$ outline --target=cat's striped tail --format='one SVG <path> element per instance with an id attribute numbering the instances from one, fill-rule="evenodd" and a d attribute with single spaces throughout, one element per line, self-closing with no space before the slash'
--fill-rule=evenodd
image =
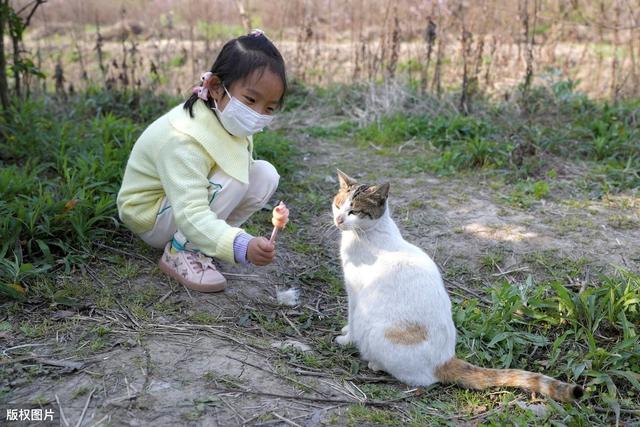
<path id="1" fill-rule="evenodd" d="M 568 402 L 580 398 L 584 393 L 582 387 L 566 383 L 544 375 L 523 370 L 509 369 L 491 369 L 479 367 L 454 357 L 436 369 L 435 374 L 441 383 L 453 383 L 469 389 L 484 389 L 490 387 L 498 387 L 503 386 L 520 388 L 546 395 L 558 401 Z"/>

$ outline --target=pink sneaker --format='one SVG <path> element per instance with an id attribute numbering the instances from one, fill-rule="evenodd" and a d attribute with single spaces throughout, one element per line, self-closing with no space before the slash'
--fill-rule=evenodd
<path id="1" fill-rule="evenodd" d="M 211 258 L 199 253 L 184 251 L 171 252 L 171 243 L 169 241 L 159 262 L 159 269 L 186 287 L 201 292 L 218 292 L 224 290 L 226 283 L 226 279 L 216 268 Z"/>

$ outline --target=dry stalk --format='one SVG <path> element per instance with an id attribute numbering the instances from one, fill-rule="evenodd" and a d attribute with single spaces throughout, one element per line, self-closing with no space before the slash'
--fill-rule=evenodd
<path id="1" fill-rule="evenodd" d="M 252 27 L 250 17 L 247 13 L 242 1 L 243 0 L 236 0 L 235 2 L 238 9 L 245 32 L 248 33 L 250 32 Z"/>
<path id="2" fill-rule="evenodd" d="M 104 40 L 102 35 L 100 31 L 100 25 L 98 17 L 96 15 L 96 40 L 95 49 L 97 54 L 99 67 L 101 72 L 102 78 L 103 83 L 106 84 L 107 76 L 107 67 L 104 62 L 104 54 L 103 50 Z"/>
<path id="3" fill-rule="evenodd" d="M 440 28 L 440 33 L 437 44 L 436 60 L 434 68 L 434 73 L 431 88 L 432 92 L 435 92 L 438 98 L 440 98 L 442 91 L 442 73 L 444 53 L 445 26 L 443 26 L 443 21 L 440 7 L 440 3 L 438 3 L 437 11 L 438 21 L 438 28 Z"/>
<path id="4" fill-rule="evenodd" d="M 529 0 L 524 0 L 520 4 L 521 9 L 520 13 L 523 27 L 523 40 L 526 45 L 526 55 L 525 60 L 526 66 L 525 77 L 523 87 L 523 92 L 525 95 L 528 93 L 533 74 L 533 54 L 531 45 L 529 42 L 530 38 L 529 5 Z"/>
<path id="5" fill-rule="evenodd" d="M 309 46 L 314 34 L 311 15 L 307 8 L 305 2 L 304 19 L 299 29 L 296 42 L 296 49 L 295 66 L 298 76 L 301 80 L 305 81 L 307 65 L 307 61 L 309 58 Z"/>
<path id="6" fill-rule="evenodd" d="M 387 64 L 387 70 L 388 78 L 394 78 L 398 61 L 399 56 L 400 44 L 399 42 L 400 38 L 400 31 L 399 20 L 397 12 L 397 6 L 394 6 L 394 25 L 391 36 L 390 58 Z"/>
<path id="7" fill-rule="evenodd" d="M 42 70 L 43 68 L 42 51 L 40 47 L 38 47 L 36 54 L 37 62 L 37 66 L 39 70 Z M 41 87 L 42 93 L 46 93 L 47 89 L 47 79 L 39 79 L 41 80 L 42 88 Z"/>
<path id="8" fill-rule="evenodd" d="M 459 2 L 456 15 L 460 22 L 462 35 L 461 36 L 461 43 L 463 64 L 462 75 L 462 85 L 459 106 L 459 111 L 464 114 L 468 114 L 470 111 L 470 90 L 469 88 L 470 84 L 469 71 L 471 58 L 473 38 L 473 34 L 467 29 L 465 17 L 465 10 L 463 2 Z"/>
<path id="9" fill-rule="evenodd" d="M 124 89 L 129 86 L 128 65 L 126 42 L 127 38 L 127 32 L 125 26 L 126 8 L 125 10 L 124 5 L 121 10 L 121 40 L 122 60 L 120 64 L 120 73 L 118 77 Z"/>
<path id="10" fill-rule="evenodd" d="M 421 92 L 423 93 L 426 91 L 428 79 L 428 72 L 430 64 L 434 46 L 436 41 L 437 35 L 437 26 L 430 16 L 429 18 L 427 26 L 424 37 L 427 47 L 425 64 L 421 68 Z"/>
<path id="11" fill-rule="evenodd" d="M 486 67 L 484 81 L 485 79 L 485 86 L 487 89 L 491 89 L 493 85 L 493 82 L 491 78 L 492 65 L 496 58 L 497 44 L 498 46 L 497 38 L 494 34 L 491 38 L 491 41 L 489 53 L 490 58 L 491 58 Z"/>
<path id="12" fill-rule="evenodd" d="M 88 80 L 88 74 L 86 69 L 84 56 L 83 51 L 80 44 L 82 42 L 84 45 L 84 36 L 82 41 L 79 36 L 76 32 L 75 25 L 72 30 L 72 37 L 74 44 L 75 50 L 77 54 L 80 66 L 80 79 L 86 83 Z"/>
<path id="13" fill-rule="evenodd" d="M 131 60 L 131 78 L 130 80 L 132 85 L 135 85 L 139 90 L 141 86 L 141 81 L 136 79 L 136 68 L 137 64 L 138 44 L 134 40 L 130 40 L 131 47 L 129 51 Z M 142 58 L 139 59 L 142 61 Z"/>
<path id="14" fill-rule="evenodd" d="M 374 54 L 373 58 L 372 66 L 369 77 L 370 80 L 374 80 L 378 77 L 378 73 L 383 70 L 387 55 L 388 46 L 390 38 L 387 35 L 389 25 L 389 21 L 391 1 L 387 1 L 386 5 L 384 18 L 382 28 L 380 33 L 379 48 L 378 53 Z"/>
<path id="15" fill-rule="evenodd" d="M 471 78 L 469 86 L 469 91 L 471 95 L 479 91 L 479 77 L 482 65 L 483 60 L 484 46 L 484 40 L 481 36 L 476 44 L 476 53 L 475 64 L 473 72 Z"/>
<path id="16" fill-rule="evenodd" d="M 613 101 L 617 101 L 619 96 L 620 89 L 620 85 L 618 83 L 618 70 L 619 66 L 618 61 L 618 47 L 620 44 L 620 37 L 619 32 L 621 9 L 620 0 L 615 1 L 614 12 L 615 19 L 614 23 L 613 36 L 613 55 L 611 67 L 611 97 Z"/>
<path id="17" fill-rule="evenodd" d="M 354 65 L 354 69 L 352 77 L 352 82 L 355 83 L 361 78 L 362 74 L 362 63 L 366 57 L 366 44 L 361 34 L 360 43 L 355 45 Z"/>
<path id="18" fill-rule="evenodd" d="M 530 17 L 529 6 L 529 0 L 525 0 L 520 4 L 521 8 L 521 18 L 523 26 L 523 38 L 526 45 L 526 53 L 525 60 L 526 66 L 525 77 L 522 89 L 522 94 L 524 106 L 524 111 L 528 117 L 529 115 L 529 101 L 528 97 L 533 78 L 534 70 L 534 56 L 535 34 L 533 30 L 537 26 L 537 21 L 539 5 L 539 0 L 534 0 L 533 9 L 533 15 Z"/>
<path id="19" fill-rule="evenodd" d="M 57 95 L 62 97 L 66 99 L 66 94 L 64 86 L 65 79 L 64 75 L 64 71 L 62 66 L 61 59 L 59 59 L 55 66 L 54 76 L 55 84 L 55 90 Z"/>
<path id="20" fill-rule="evenodd" d="M 640 95 L 640 76 L 638 72 L 637 59 L 635 51 L 635 37 L 634 30 L 630 30 L 630 35 L 628 39 L 631 67 L 632 80 L 633 84 L 633 88 L 631 94 L 637 97 Z"/>

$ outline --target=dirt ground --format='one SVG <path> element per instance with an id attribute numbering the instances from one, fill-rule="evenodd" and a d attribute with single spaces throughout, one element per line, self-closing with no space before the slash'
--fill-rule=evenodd
<path id="1" fill-rule="evenodd" d="M 229 281 L 228 290 L 219 294 L 190 293 L 162 275 L 154 264 L 160 254 L 135 243 L 115 248 L 104 242 L 104 256 L 59 282 L 74 289 L 82 288 L 77 304 L 30 304 L 20 318 L 38 332 L 21 329 L 0 332 L 0 343 L 7 380 L 1 382 L 6 407 L 18 407 L 38 403 L 65 415 L 61 425 L 103 426 L 174 425 L 224 425 L 299 426 L 346 425 L 350 422 L 345 412 L 350 404 L 363 403 L 368 407 L 394 409 L 402 418 L 417 392 L 382 374 L 373 373 L 359 363 L 354 349 L 337 349 L 332 341 L 343 325 L 347 303 L 339 282 L 338 233 L 331 225 L 330 202 L 337 185 L 335 174 L 336 166 L 360 180 L 390 181 L 393 213 L 406 238 L 425 249 L 440 264 L 451 292 L 463 298 L 482 294 L 477 289 L 493 277 L 517 280 L 546 273 L 533 260 L 538 258 L 584 260 L 587 274 L 575 280 L 590 281 L 589 270 L 595 272 L 613 263 L 637 272 L 640 268 L 640 197 L 634 192 L 601 201 L 573 198 L 569 187 L 558 186 L 554 196 L 523 209 L 506 203 L 507 189 L 480 176 L 438 177 L 424 172 L 407 176 L 397 159 L 354 147 L 347 141 L 325 141 L 299 137 L 303 166 L 292 179 L 309 187 L 305 195 L 276 194 L 287 200 L 292 212 L 292 226 L 280 235 L 278 260 L 268 267 L 252 269 L 222 265 Z M 293 308 L 277 304 L 276 289 L 299 288 L 301 303 Z M 392 397 L 371 395 L 372 385 L 389 384 L 396 391 Z M 500 273 L 481 273 L 481 268 L 487 257 L 497 257 Z M 462 414 L 452 422 L 475 424 L 476 414 Z M 252 223 L 268 223 L 269 212 L 262 212 Z M 17 321 L 12 313 L 1 313 L 0 321 Z M 571 171 L 558 175 L 558 182 L 571 179 Z"/>

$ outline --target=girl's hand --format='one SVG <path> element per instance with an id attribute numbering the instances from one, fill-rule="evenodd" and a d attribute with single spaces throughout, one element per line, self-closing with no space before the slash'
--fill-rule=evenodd
<path id="1" fill-rule="evenodd" d="M 250 262 L 255 265 L 262 266 L 270 264 L 275 256 L 275 246 L 267 239 L 263 237 L 255 237 L 249 241 L 247 252 L 247 257 Z"/>

